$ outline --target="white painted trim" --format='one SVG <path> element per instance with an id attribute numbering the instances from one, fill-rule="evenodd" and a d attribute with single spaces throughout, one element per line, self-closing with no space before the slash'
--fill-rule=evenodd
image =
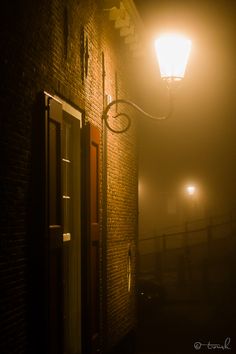
<path id="1" fill-rule="evenodd" d="M 80 128 L 82 125 L 82 113 L 63 100 L 60 98 L 56 96 L 54 98 L 59 101 L 62 105 L 62 107 L 63 111 L 67 112 L 69 114 L 80 121 Z"/>

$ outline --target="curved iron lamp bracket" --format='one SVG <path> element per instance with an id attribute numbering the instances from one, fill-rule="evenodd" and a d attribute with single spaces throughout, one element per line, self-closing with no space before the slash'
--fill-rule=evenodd
<path id="1" fill-rule="evenodd" d="M 103 112 L 102 118 L 103 118 L 108 129 L 114 133 L 123 133 L 127 131 L 130 127 L 131 123 L 131 119 L 129 115 L 126 113 L 119 113 L 116 115 L 111 117 L 116 118 L 123 116 L 124 118 L 125 116 L 126 123 L 125 127 L 122 129 L 115 129 L 111 127 L 108 121 L 109 117 L 108 113 L 111 107 L 116 104 L 123 103 L 124 103 L 130 106 L 146 117 L 153 120 L 164 120 L 170 117 L 173 111 L 173 99 L 171 90 L 169 90 L 169 96 L 170 100 L 169 111 L 167 115 L 158 117 L 150 114 L 146 112 L 136 104 L 129 100 L 124 99 L 120 99 L 114 100 L 108 104 L 104 111 Z"/>

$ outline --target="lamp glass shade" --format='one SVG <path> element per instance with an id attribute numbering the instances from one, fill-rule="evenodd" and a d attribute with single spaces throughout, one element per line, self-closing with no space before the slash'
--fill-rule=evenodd
<path id="1" fill-rule="evenodd" d="M 161 76 L 164 79 L 172 79 L 179 80 L 183 79 L 189 56 L 191 48 L 191 41 L 183 37 L 176 35 L 167 35 L 161 37 L 155 41 L 155 46 L 157 57 L 159 64 Z"/>

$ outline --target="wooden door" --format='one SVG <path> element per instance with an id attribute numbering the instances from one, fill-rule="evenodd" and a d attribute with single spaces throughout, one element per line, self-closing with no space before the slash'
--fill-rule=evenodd
<path id="1" fill-rule="evenodd" d="M 48 353 L 53 354 L 81 354 L 81 233 L 81 229 L 80 166 L 81 155 L 80 150 L 80 120 L 68 112 L 70 108 L 66 103 L 67 112 L 63 107 L 63 103 L 45 94 L 46 105 L 45 144 L 45 159 L 46 163 L 45 174 L 45 214 L 46 236 L 45 240 L 46 276 L 46 298 Z"/>
<path id="2" fill-rule="evenodd" d="M 62 216 L 61 181 L 61 140 L 62 118 L 62 105 L 57 101 L 46 95 L 46 104 L 47 110 L 45 127 L 46 143 L 45 149 L 46 157 L 46 199 L 45 197 L 46 205 L 46 226 L 48 230 L 45 244 L 47 265 L 46 270 L 46 277 L 48 284 L 46 282 L 48 325 L 48 352 L 51 354 L 59 354 L 63 352 L 63 289 L 62 268 L 63 242 L 62 235 L 63 231 Z"/>
<path id="3" fill-rule="evenodd" d="M 86 225 L 85 226 L 85 256 L 84 260 L 87 265 L 87 270 L 85 274 L 85 291 L 84 295 L 86 303 L 87 313 L 85 316 L 85 320 L 87 324 L 86 333 L 87 340 L 85 344 L 88 349 L 87 353 L 96 353 L 99 349 L 99 345 L 100 307 L 100 283 L 99 279 L 100 275 L 100 250 L 99 227 L 99 144 L 100 136 L 98 128 L 88 123 L 84 128 L 85 176 L 84 187 L 84 202 L 85 200 L 84 208 L 85 212 L 84 216 Z"/>
<path id="4" fill-rule="evenodd" d="M 64 304 L 63 311 L 64 345 L 64 354 L 77 354 L 81 353 L 81 229 L 80 186 L 81 182 L 80 177 L 80 123 L 78 119 L 63 111 L 62 134 L 62 200 L 63 222 L 63 286 Z"/>

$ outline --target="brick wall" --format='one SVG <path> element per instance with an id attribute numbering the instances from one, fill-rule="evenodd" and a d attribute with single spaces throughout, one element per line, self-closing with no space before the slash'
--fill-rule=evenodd
<path id="1" fill-rule="evenodd" d="M 47 1 L 43 0 L 31 2 L 26 0 L 13 6 L 4 5 L 1 36 L 1 112 L 1 153 L 2 159 L 0 199 L 1 205 L 0 223 L 1 233 L 1 300 L 2 326 L 0 343 L 1 353 L 26 353 L 29 347 L 30 311 L 29 307 L 30 297 L 30 271 L 29 267 L 30 253 L 29 244 L 34 241 L 34 234 L 31 229 L 30 211 L 32 203 L 33 193 L 31 189 L 32 165 L 32 133 L 34 117 L 33 109 L 38 93 L 44 90 L 51 94 L 55 94 L 84 111 L 86 120 L 93 122 L 102 131 L 101 113 L 103 108 L 102 52 L 104 53 L 105 85 L 105 92 L 116 98 L 115 77 L 117 72 L 119 97 L 129 97 L 129 78 L 128 64 L 132 65 L 130 54 L 120 39 L 118 34 L 97 1 L 55 0 Z M 108 332 L 103 336 L 109 338 L 108 349 L 117 343 L 135 324 L 135 249 L 137 226 L 137 158 L 135 138 L 135 126 L 130 131 L 121 136 L 115 136 L 108 131 L 107 170 L 107 233 L 106 256 L 106 277 L 107 324 Z M 88 40 L 88 73 L 82 77 L 81 33 L 84 28 L 84 38 Z M 127 273 L 129 244 L 131 249 L 132 278 L 130 291 L 128 291 Z"/>

